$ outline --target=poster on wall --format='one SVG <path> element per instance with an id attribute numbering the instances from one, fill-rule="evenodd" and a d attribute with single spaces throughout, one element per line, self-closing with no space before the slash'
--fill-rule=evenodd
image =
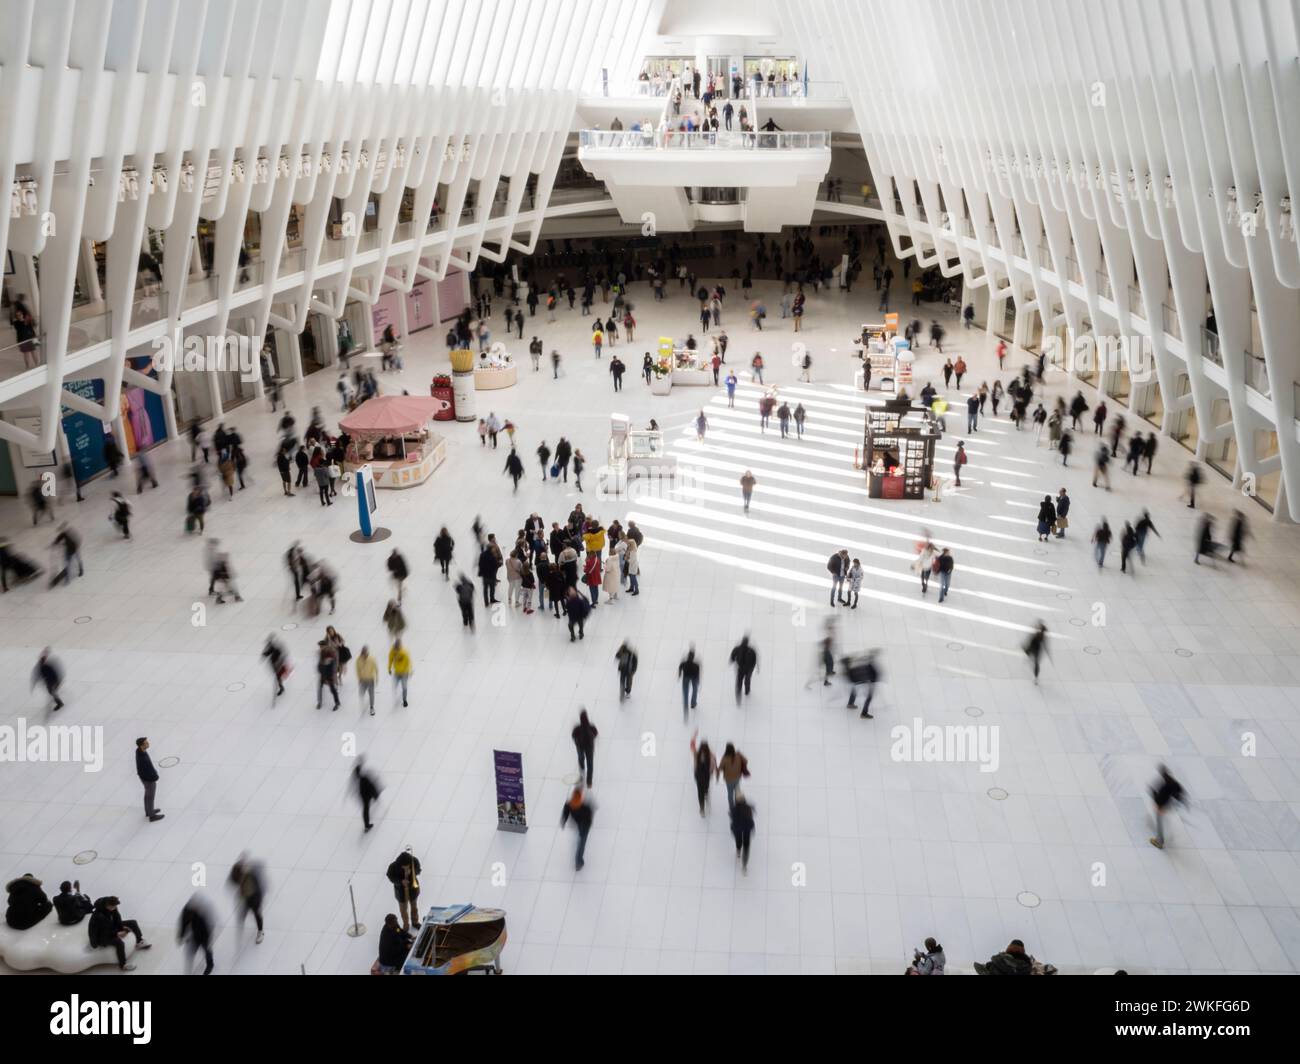
<path id="1" fill-rule="evenodd" d="M 104 455 L 104 444 L 106 437 L 104 423 L 93 415 L 71 410 L 65 406 L 63 420 L 64 431 L 67 437 L 75 477 L 80 482 L 85 482 L 107 467 Z M 103 404 L 103 380 L 78 380 L 65 383 L 66 390 L 89 401 Z"/>
<path id="2" fill-rule="evenodd" d="M 162 396 L 139 387 L 125 387 L 122 394 L 121 413 L 128 429 L 127 440 L 130 454 L 134 455 L 137 451 L 146 450 L 165 440 L 167 435 L 165 411 Z M 144 375 L 157 379 L 157 373 L 149 356 L 129 360 L 130 367 Z"/>
<path id="3" fill-rule="evenodd" d="M 494 750 L 493 754 L 496 788 L 498 831 L 527 832 L 525 800 L 522 772 L 522 753 Z"/>

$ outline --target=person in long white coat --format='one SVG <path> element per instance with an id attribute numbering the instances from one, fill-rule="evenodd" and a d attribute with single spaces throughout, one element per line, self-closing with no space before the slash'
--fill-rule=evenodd
<path id="1" fill-rule="evenodd" d="M 626 541 L 621 538 L 613 547 L 611 555 L 607 560 L 602 579 L 603 590 L 608 599 L 612 601 L 617 597 L 621 589 L 620 576 L 620 570 L 623 556 L 626 549 Z"/>
<path id="2" fill-rule="evenodd" d="M 620 545 L 627 544 L 623 559 L 625 571 L 629 582 L 629 594 L 634 596 L 639 595 L 639 549 L 635 540 L 628 537 L 620 540 Z"/>

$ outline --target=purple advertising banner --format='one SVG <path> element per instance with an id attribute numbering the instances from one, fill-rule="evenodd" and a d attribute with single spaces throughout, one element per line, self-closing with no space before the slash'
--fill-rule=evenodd
<path id="1" fill-rule="evenodd" d="M 525 832 L 527 828 L 522 766 L 522 754 L 515 752 L 493 750 L 496 787 L 498 830 Z"/>

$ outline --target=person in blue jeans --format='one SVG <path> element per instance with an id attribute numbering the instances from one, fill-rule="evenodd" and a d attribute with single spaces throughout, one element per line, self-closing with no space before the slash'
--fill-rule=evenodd
<path id="1" fill-rule="evenodd" d="M 578 843 L 575 858 L 575 870 L 581 870 L 584 865 L 585 848 L 593 819 L 593 807 L 586 802 L 584 790 L 580 787 L 575 787 L 563 810 L 560 824 L 563 828 L 571 818 L 578 832 Z"/>
<path id="2" fill-rule="evenodd" d="M 737 382 L 737 378 L 733 370 L 728 375 L 725 381 L 729 408 L 734 408 L 734 399 Z"/>
<path id="3" fill-rule="evenodd" d="M 954 567 L 954 561 L 948 549 L 944 547 L 938 559 L 938 570 L 940 589 L 938 601 L 942 603 L 948 594 L 951 577 Z"/>

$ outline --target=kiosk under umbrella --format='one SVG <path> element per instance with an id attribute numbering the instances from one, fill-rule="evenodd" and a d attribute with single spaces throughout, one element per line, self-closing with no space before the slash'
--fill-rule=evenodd
<path id="1" fill-rule="evenodd" d="M 375 397 L 365 402 L 340 422 L 340 427 L 351 439 L 344 464 L 345 472 L 352 473 L 365 465 L 371 468 L 375 488 L 407 488 L 423 483 L 446 458 L 445 438 L 431 430 L 430 425 L 435 415 L 448 405 L 444 399 L 404 395 Z"/>

